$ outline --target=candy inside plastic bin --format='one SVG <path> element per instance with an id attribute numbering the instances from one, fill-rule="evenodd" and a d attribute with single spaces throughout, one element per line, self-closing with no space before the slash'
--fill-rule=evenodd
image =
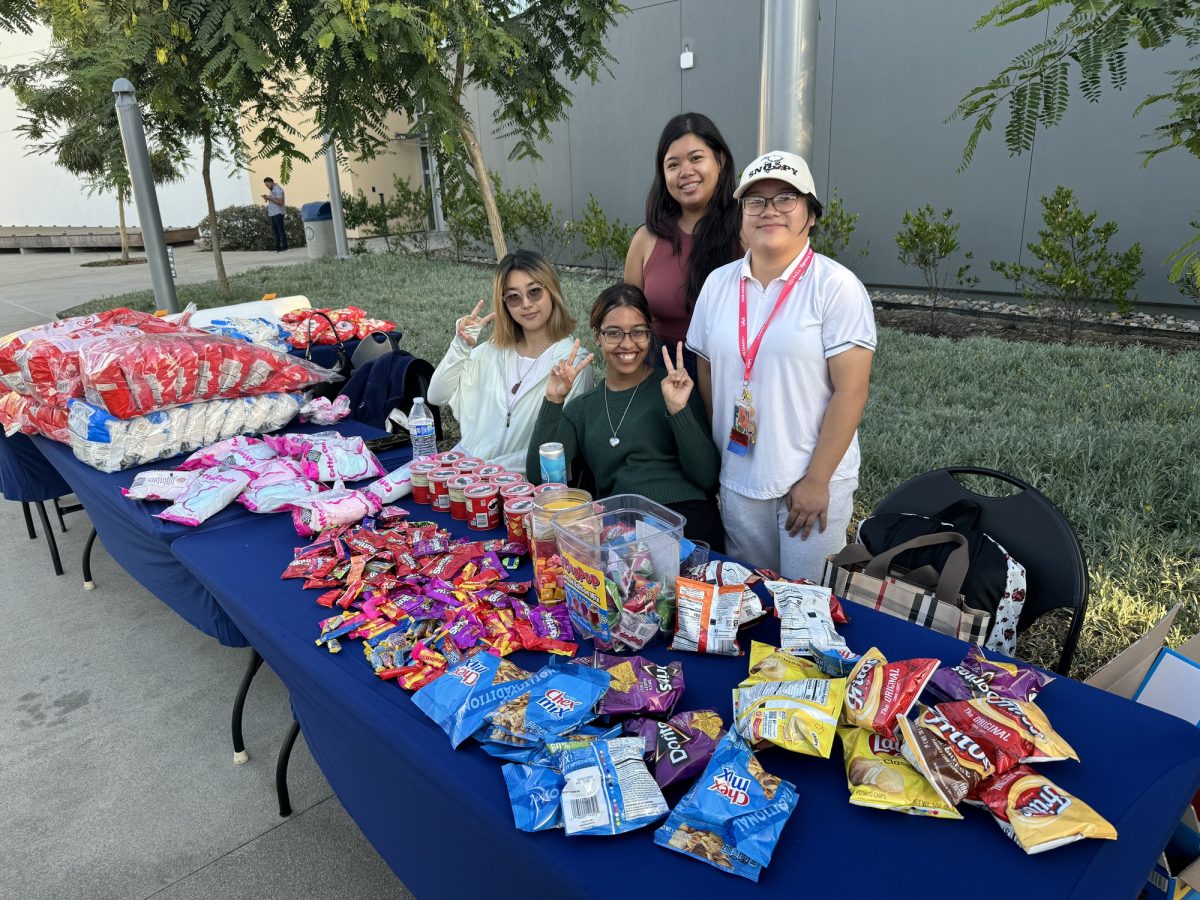
<path id="1" fill-rule="evenodd" d="M 592 638 L 599 649 L 635 652 L 674 627 L 675 583 L 679 574 L 680 540 L 687 519 L 675 512 L 640 495 L 625 494 L 603 499 L 587 507 L 559 512 L 552 520 L 565 570 L 563 581 L 571 621 L 577 635 Z"/>
<path id="2" fill-rule="evenodd" d="M 587 491 L 563 486 L 544 491 L 533 498 L 529 521 L 529 538 L 535 574 L 535 586 L 540 602 L 545 605 L 560 603 L 565 599 L 562 592 L 563 573 L 553 519 L 556 514 L 581 508 L 590 516 L 592 497 Z"/>

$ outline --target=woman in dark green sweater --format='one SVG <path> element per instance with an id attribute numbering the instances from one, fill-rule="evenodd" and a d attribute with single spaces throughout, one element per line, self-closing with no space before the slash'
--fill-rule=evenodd
<path id="1" fill-rule="evenodd" d="M 718 479 L 721 458 L 711 439 L 705 408 L 682 362 L 681 344 L 676 347 L 676 360 L 663 348 L 665 370 L 653 368 L 651 320 L 647 300 L 639 287 L 618 283 L 601 293 L 591 310 L 590 323 L 608 366 L 603 383 L 563 405 L 577 375 L 590 365 L 591 354 L 576 362 L 577 351 L 552 369 L 527 456 L 527 473 L 532 481 L 539 470 L 539 448 L 544 442 L 561 441 L 568 462 L 580 455 L 594 474 L 598 497 L 627 493 L 643 495 L 687 517 L 686 537 L 707 542 L 719 553 L 724 548 L 724 531 L 713 491 Z"/>

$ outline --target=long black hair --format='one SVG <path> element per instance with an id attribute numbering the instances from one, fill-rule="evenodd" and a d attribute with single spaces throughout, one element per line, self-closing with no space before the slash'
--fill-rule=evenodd
<path id="1" fill-rule="evenodd" d="M 670 241 L 675 255 L 681 252 L 680 234 L 677 221 L 682 209 L 668 192 L 663 171 L 663 162 L 668 149 L 673 142 L 687 135 L 694 135 L 704 141 L 717 157 L 721 168 L 708 210 L 695 227 L 685 295 L 687 311 L 691 312 L 705 280 L 714 269 L 730 262 L 740 254 L 740 211 L 733 194 L 736 184 L 734 162 L 730 148 L 714 123 L 703 114 L 688 112 L 669 119 L 660 136 L 655 157 L 655 175 L 646 203 L 645 225 L 650 234 Z"/>

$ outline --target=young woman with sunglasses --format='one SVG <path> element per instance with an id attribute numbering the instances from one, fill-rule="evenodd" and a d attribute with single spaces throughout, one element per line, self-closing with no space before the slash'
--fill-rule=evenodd
<path id="1" fill-rule="evenodd" d="M 876 332 L 870 300 L 861 282 L 838 262 L 813 252 L 808 239 L 822 212 L 808 164 L 796 154 L 774 150 L 749 164 L 734 195 L 740 202 L 747 257 L 713 271 L 701 291 L 688 333 L 688 345 L 699 355 L 697 383 L 711 415 L 713 439 L 721 449 L 721 509 L 727 528 L 727 553 L 753 565 L 771 568 L 790 578 L 820 579 L 825 557 L 844 547 L 858 479 L 860 455 L 856 431 L 866 403 Z"/>
<path id="2" fill-rule="evenodd" d="M 619 284 L 602 291 L 591 310 L 590 323 L 607 367 L 602 384 L 566 402 L 576 391 L 579 378 L 588 371 L 592 356 L 574 352 L 552 369 L 528 451 L 527 473 L 532 481 L 539 469 L 538 452 L 542 442 L 561 441 L 568 462 L 581 457 L 594 475 L 598 497 L 627 493 L 641 494 L 686 516 L 685 536 L 707 542 L 720 553 L 725 539 L 715 499 L 709 496 L 718 478 L 719 454 L 710 439 L 704 407 L 683 364 L 682 345 L 662 349 L 662 368 L 656 370 L 649 308 L 644 293 L 634 285 Z"/>
<path id="3" fill-rule="evenodd" d="M 552 368 L 579 347 L 572 337 L 576 322 L 564 305 L 559 279 L 550 263 L 534 251 L 518 250 L 503 257 L 493 278 L 492 311 L 481 317 L 484 301 L 480 301 L 468 315 L 457 320 L 453 340 L 429 383 L 426 400 L 437 405 L 449 404 L 461 428 L 461 450 L 516 472 L 524 472 L 530 436 Z M 580 372 L 572 396 L 587 390 L 594 384 L 591 371 Z M 494 324 L 490 340 L 479 340 L 486 325 Z"/>

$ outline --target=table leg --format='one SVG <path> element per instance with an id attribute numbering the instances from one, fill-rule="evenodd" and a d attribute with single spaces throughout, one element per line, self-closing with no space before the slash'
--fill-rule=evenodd
<path id="1" fill-rule="evenodd" d="M 50 550 L 53 568 L 56 576 L 61 576 L 63 572 L 56 541 L 45 509 L 44 502 L 40 501 L 36 503 L 40 520 L 43 527 Z"/>
<path id="2" fill-rule="evenodd" d="M 28 536 L 30 540 L 36 540 L 37 536 L 33 523 L 30 506 L 28 502 L 22 501 L 21 505 L 27 529 Z"/>
<path id="3" fill-rule="evenodd" d="M 287 783 L 287 772 L 291 751 L 300 732 L 300 726 L 298 721 L 294 721 L 285 738 L 280 750 L 276 767 L 276 786 L 280 817 L 289 817 L 293 812 L 290 802 L 290 798 Z"/>
<path id="4" fill-rule="evenodd" d="M 234 751 L 234 764 L 242 764 L 248 761 L 250 757 L 245 748 L 242 731 L 242 718 L 245 700 L 252 680 L 263 662 L 261 655 L 252 647 L 249 662 L 236 696 L 232 716 L 232 736 Z"/>
<path id="5" fill-rule="evenodd" d="M 91 555 L 94 544 L 97 538 L 97 530 L 93 527 L 90 533 L 84 548 L 82 562 L 82 569 L 84 581 L 83 587 L 85 591 L 90 591 L 95 589 L 95 583 L 92 577 L 91 568 Z"/>

